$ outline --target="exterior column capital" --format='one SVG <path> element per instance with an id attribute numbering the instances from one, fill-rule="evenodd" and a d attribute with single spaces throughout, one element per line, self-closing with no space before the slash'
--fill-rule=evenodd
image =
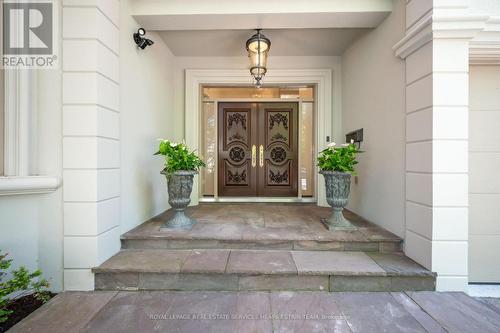
<path id="1" fill-rule="evenodd" d="M 470 41 L 477 37 L 483 31 L 487 28 L 491 17 L 482 15 L 468 15 L 464 14 L 454 15 L 437 15 L 430 12 L 419 20 L 417 23 L 407 30 L 406 35 L 397 43 L 393 47 L 396 56 L 404 59 L 411 54 L 429 42 L 436 39 L 450 39 Z"/>

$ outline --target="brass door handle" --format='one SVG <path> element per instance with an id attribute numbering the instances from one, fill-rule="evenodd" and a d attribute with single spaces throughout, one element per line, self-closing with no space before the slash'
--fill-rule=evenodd
<path id="1" fill-rule="evenodd" d="M 251 164 L 252 162 L 252 167 L 256 167 L 256 145 L 252 145 L 252 157 Z"/>
<path id="2" fill-rule="evenodd" d="M 260 145 L 259 150 L 259 166 L 262 167 L 264 166 L 264 149 L 263 145 Z"/>

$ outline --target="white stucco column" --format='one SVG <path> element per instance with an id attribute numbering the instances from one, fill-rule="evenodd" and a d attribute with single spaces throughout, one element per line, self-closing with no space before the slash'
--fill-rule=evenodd
<path id="1" fill-rule="evenodd" d="M 90 269 L 100 264 L 119 250 L 120 197 L 119 66 L 119 0 L 63 0 L 63 175 L 64 197 L 64 290 L 92 290 L 94 286 L 94 279 Z"/>
<path id="2" fill-rule="evenodd" d="M 396 54 L 406 60 L 406 211 L 405 254 L 437 274 L 437 290 L 466 290 L 468 281 L 467 263 L 468 249 L 468 90 L 469 41 L 477 31 L 476 22 L 466 14 L 467 1 L 457 1 L 453 2 L 442 0 L 427 1 L 411 0 L 407 2 L 407 34 L 395 47 Z"/>

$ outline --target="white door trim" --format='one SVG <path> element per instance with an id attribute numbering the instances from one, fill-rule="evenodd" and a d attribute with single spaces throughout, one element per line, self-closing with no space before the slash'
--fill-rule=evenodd
<path id="1" fill-rule="evenodd" d="M 303 84 L 315 85 L 316 101 L 316 145 L 317 153 L 326 147 L 326 135 L 335 140 L 339 140 L 341 136 L 341 108 L 340 71 L 329 69 L 277 69 L 269 72 L 265 78 L 265 83 L 282 85 Z M 200 146 L 200 101 L 201 85 L 207 84 L 250 85 L 252 81 L 247 70 L 185 69 L 185 137 L 186 143 L 190 148 L 199 150 Z M 318 205 L 327 206 L 325 195 L 324 184 L 318 176 L 318 183 L 316 187 Z M 196 177 L 193 186 L 191 201 L 193 205 L 197 205 L 199 201 L 199 186 L 198 177 Z"/>

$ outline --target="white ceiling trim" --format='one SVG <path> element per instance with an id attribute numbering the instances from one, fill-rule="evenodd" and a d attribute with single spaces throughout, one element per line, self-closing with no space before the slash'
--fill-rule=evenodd
<path id="1" fill-rule="evenodd" d="M 149 15 L 133 15 L 137 22 L 146 29 L 151 30 L 215 30 L 238 29 L 253 29 L 257 28 L 268 29 L 299 29 L 322 28 L 375 28 L 385 19 L 390 12 L 355 12 L 353 13 L 300 13 L 242 14 L 201 14 L 179 15 L 161 14 Z"/>
<path id="2" fill-rule="evenodd" d="M 250 13 L 261 14 L 280 13 L 295 14 L 302 13 L 367 12 L 390 12 L 392 9 L 392 0 L 316 0 L 312 1 L 294 0 L 219 0 L 215 1 L 199 0 L 131 0 L 131 13 L 134 15 L 162 15 L 166 14 L 175 15 L 208 14 L 245 14 Z"/>

